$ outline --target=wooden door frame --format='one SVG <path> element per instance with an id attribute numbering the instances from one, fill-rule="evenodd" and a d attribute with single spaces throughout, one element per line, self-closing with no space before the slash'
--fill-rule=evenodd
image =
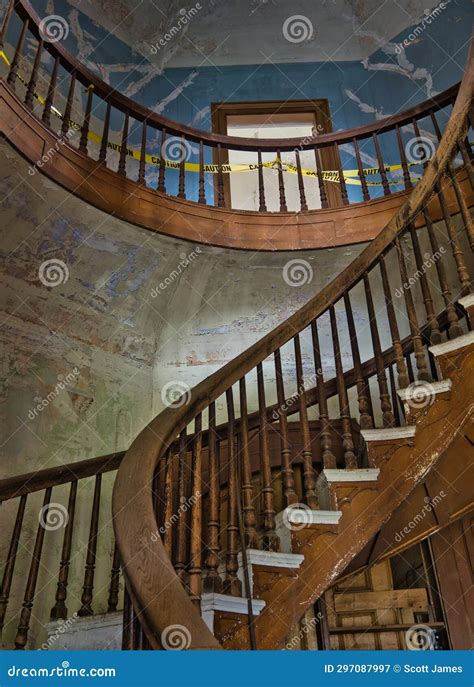
<path id="1" fill-rule="evenodd" d="M 256 101 L 211 103 L 212 132 L 227 135 L 227 120 L 229 116 L 235 115 L 312 114 L 314 119 L 314 125 L 321 134 L 332 133 L 332 127 L 328 99 L 319 99 L 315 100 L 267 101 Z M 321 149 L 321 162 L 325 170 L 338 170 L 339 156 L 336 146 L 329 146 Z M 324 182 L 329 205 L 330 208 L 342 206 L 342 198 L 338 184 Z M 229 175 L 224 174 L 224 191 L 225 207 L 230 209 L 230 182 Z M 221 149 L 221 157 L 219 161 L 217 148 L 214 148 L 214 165 L 219 162 L 223 165 L 229 162 L 228 150 Z M 214 189 L 217 198 L 217 174 L 214 183 Z"/>

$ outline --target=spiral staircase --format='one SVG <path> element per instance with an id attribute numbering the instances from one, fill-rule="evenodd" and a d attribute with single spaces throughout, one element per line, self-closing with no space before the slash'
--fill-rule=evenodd
<path id="1" fill-rule="evenodd" d="M 472 474 L 474 386 L 474 308 L 468 251 L 474 247 L 472 174 L 469 135 L 474 70 L 472 50 L 444 132 L 440 132 L 434 109 L 452 100 L 453 92 L 417 112 L 431 119 L 439 138 L 432 159 L 423 159 L 423 175 L 414 187 L 401 145 L 401 168 L 406 189 L 393 196 L 386 180 L 384 198 L 371 201 L 356 142 L 376 129 L 347 134 L 355 142 L 363 198 L 352 206 L 348 203 L 341 169 L 339 207 L 329 208 L 320 174 L 323 209 L 307 212 L 302 181 L 299 226 L 319 211 L 343 219 L 383 207 L 388 219 L 372 231 L 370 243 L 344 271 L 282 324 L 191 390 L 187 397 L 162 412 L 142 431 L 125 454 L 116 454 L 4 480 L 0 485 L 0 501 L 10 509 L 18 504 L 0 594 L 0 625 L 8 621 L 10 591 L 17 577 L 26 579 L 14 642 L 17 650 L 31 647 L 30 624 L 41 592 L 38 577 L 49 531 L 39 523 L 26 572 L 16 565 L 28 495 L 43 492 L 42 508 L 48 513 L 53 490 L 70 484 L 55 600 L 48 619 L 68 619 L 68 577 L 74 542 L 74 521 L 80 480 L 95 480 L 79 617 L 86 619 L 94 615 L 94 579 L 100 566 L 110 566 L 107 612 L 118 613 L 121 577 L 125 583 L 122 648 L 127 649 L 275 649 L 284 646 L 288 632 L 321 595 L 353 566 L 373 564 L 374 541 L 385 531 L 385 547 L 377 555 L 387 555 L 412 543 L 397 544 L 391 524 L 433 474 L 456 464 L 459 474 Z M 67 64 L 72 78 L 62 122 L 70 124 L 75 80 L 92 81 L 95 90 L 89 89 L 79 150 L 62 140 L 54 164 L 45 163 L 43 172 L 91 202 L 95 181 L 76 186 L 82 173 L 127 193 L 127 184 L 134 184 L 134 194 L 153 195 L 161 220 L 140 215 L 144 204 L 118 203 L 111 192 L 102 207 L 154 230 L 166 228 L 166 212 L 172 208 L 221 220 L 223 212 L 251 223 L 253 215 L 226 208 L 219 160 L 215 208 L 206 205 L 200 182 L 198 203 L 185 198 L 186 169 L 183 161 L 178 170 L 179 193 L 171 200 L 164 187 L 164 161 L 156 191 L 146 187 L 145 167 L 146 129 L 152 125 L 175 133 L 176 126 L 134 106 L 134 117 L 144 122 L 138 180 L 127 179 L 126 158 L 128 122 L 124 128 L 118 171 L 107 169 L 106 158 L 90 159 L 88 145 L 93 93 L 130 114 L 132 105 L 121 101 L 59 47 L 40 43 L 37 51 L 51 50 L 56 64 Z M 58 66 L 54 66 L 48 93 L 38 117 L 36 98 L 39 58 L 34 64 L 22 99 L 18 92 L 19 65 L 27 30 L 37 35 L 37 19 L 27 2 L 10 2 L 2 36 L 15 12 L 24 24 L 6 78 L 0 83 L 2 132 L 31 162 L 60 136 L 50 125 Z M 97 558 L 102 478 L 116 471 L 112 508 L 115 537 L 111 562 Z M 440 528 L 473 509 L 468 494 L 459 488 L 438 524 Z M 178 136 L 198 141 L 201 150 L 199 182 L 204 180 L 203 134 L 182 127 Z M 367 311 L 366 343 L 352 307 L 357 298 Z M 402 120 L 378 123 L 379 130 L 392 130 L 400 142 Z M 208 135 L 207 142 L 218 150 L 240 144 Z M 316 146 L 337 145 L 346 139 L 331 134 L 319 138 Z M 258 174 L 262 211 L 254 215 L 267 218 L 263 176 Z M 297 393 L 285 394 L 285 374 L 296 379 Z M 342 348 L 349 345 L 353 367 L 344 370 Z M 269 378 L 274 378 L 277 403 L 268 403 Z M 416 112 L 406 115 L 416 135 L 420 134 Z M 423 257 L 427 250 L 434 259 L 428 274 Z M 389 331 L 391 346 L 383 348 L 381 331 Z M 265 222 L 283 222 L 284 208 Z M 311 387 L 306 370 L 309 356 L 313 371 Z M 292 440 L 291 427 L 297 426 L 298 448 Z M 336 375 L 327 378 L 328 361 Z"/>

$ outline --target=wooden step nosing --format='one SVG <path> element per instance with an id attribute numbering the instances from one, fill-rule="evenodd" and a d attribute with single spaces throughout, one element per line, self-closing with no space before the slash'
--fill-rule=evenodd
<path id="1" fill-rule="evenodd" d="M 328 483 L 333 482 L 358 482 L 377 481 L 379 476 L 380 470 L 377 468 L 364 468 L 360 469 L 349 470 L 341 469 L 324 469 L 322 474 Z"/>
<path id="2" fill-rule="evenodd" d="M 258 566 L 256 565 L 279 568 L 296 569 L 301 566 L 304 560 L 304 556 L 300 554 L 264 551 L 256 549 L 247 549 L 247 560 L 249 565 Z M 239 569 L 242 565 L 242 552 L 239 552 L 238 559 Z"/>
<path id="3" fill-rule="evenodd" d="M 463 308 L 467 310 L 469 308 L 474 306 L 474 293 L 465 296 L 459 299 L 458 300 L 458 304 L 460 304 Z"/>
<path id="4" fill-rule="evenodd" d="M 215 593 L 204 593 L 201 597 L 201 613 L 210 612 L 227 612 L 248 615 L 248 602 L 247 598 Z M 254 616 L 258 616 L 266 605 L 265 600 L 252 598 L 252 610 Z"/>
<path id="5" fill-rule="evenodd" d="M 420 382 L 414 383 L 403 389 L 398 389 L 397 394 L 402 401 L 407 402 L 411 400 L 416 400 L 416 396 L 422 391 L 426 390 L 427 395 L 432 396 L 450 391 L 452 387 L 452 379 L 446 379 L 441 381 L 431 382 Z"/>
<path id="6" fill-rule="evenodd" d="M 323 524 L 332 524 L 337 525 L 343 512 L 336 510 L 313 510 L 308 508 L 303 510 L 304 518 L 304 525 L 307 526 Z M 289 507 L 277 514 L 276 519 L 277 532 L 280 527 L 287 527 L 286 522 L 292 523 L 291 511 L 296 511 L 300 510 L 300 514 L 294 516 L 293 523 L 296 525 L 301 525 L 301 509 L 298 509 Z"/>

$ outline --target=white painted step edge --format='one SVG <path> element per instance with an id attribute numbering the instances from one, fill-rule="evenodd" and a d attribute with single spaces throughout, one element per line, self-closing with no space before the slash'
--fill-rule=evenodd
<path id="1" fill-rule="evenodd" d="M 276 519 L 277 531 L 281 526 L 292 530 L 291 526 L 295 525 L 295 530 L 306 526 L 324 524 L 332 524 L 337 525 L 343 512 L 332 510 L 314 510 L 307 508 L 295 508 L 290 506 L 283 511 L 277 514 Z"/>
<path id="2" fill-rule="evenodd" d="M 397 394 L 402 401 L 410 404 L 410 401 L 413 401 L 413 407 L 422 407 L 430 404 L 430 398 L 438 394 L 450 391 L 452 387 L 452 380 L 448 379 L 442 381 L 432 382 L 416 382 L 403 389 L 398 389 Z M 419 399 L 424 399 L 423 402 Z"/>
<path id="3" fill-rule="evenodd" d="M 258 565 L 270 567 L 296 569 L 300 567 L 304 560 L 304 556 L 299 554 L 264 551 L 256 549 L 247 549 L 247 559 L 248 565 Z M 242 552 L 239 552 L 238 557 L 238 562 L 239 568 L 243 567 L 242 556 Z"/>
<path id="4" fill-rule="evenodd" d="M 466 309 L 472 306 L 474 306 L 474 293 L 465 296 L 459 299 L 458 302 L 462 307 Z"/>
<path id="5" fill-rule="evenodd" d="M 201 598 L 201 613 L 212 611 L 232 612 L 247 615 L 248 613 L 248 600 L 244 597 L 237 597 L 225 594 L 209 593 L 204 593 Z M 252 609 L 255 616 L 260 614 L 267 603 L 262 599 L 252 599 Z"/>
<path id="6" fill-rule="evenodd" d="M 443 354 L 458 350 L 468 346 L 474 343 L 474 331 L 471 331 L 454 339 L 450 341 L 445 342 L 429 347 L 429 351 L 436 357 L 443 355 Z"/>
<path id="7" fill-rule="evenodd" d="M 377 481 L 378 479 L 380 470 L 377 468 L 366 468 L 362 469 L 355 469 L 351 470 L 345 469 L 324 469 L 322 473 L 327 481 L 328 482 L 348 482 L 371 481 Z"/>
<path id="8" fill-rule="evenodd" d="M 388 440 L 408 439 L 414 437 L 416 432 L 416 426 L 408 425 L 403 427 L 388 428 L 361 430 L 361 434 L 366 442 Z"/>

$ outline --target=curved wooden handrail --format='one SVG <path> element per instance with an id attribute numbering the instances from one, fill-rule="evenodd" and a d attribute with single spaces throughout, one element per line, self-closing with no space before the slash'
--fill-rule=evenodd
<path id="1" fill-rule="evenodd" d="M 13 93 L 21 82 L 26 89 L 24 104 L 44 126 L 44 131 L 52 133 L 52 116 L 61 119 L 61 135 L 66 138 L 70 129 L 80 130 L 80 140 L 76 149 L 71 138 L 61 141 L 65 157 L 80 153 L 69 174 L 95 175 L 102 194 L 89 191 L 87 201 L 132 222 L 180 237 L 232 247 L 265 250 L 288 250 L 370 239 L 370 231 L 364 231 L 363 212 L 355 226 L 347 217 L 327 217 L 327 211 L 358 205 L 376 214 L 391 196 L 396 197 L 388 210 L 401 200 L 401 189 L 410 190 L 418 175 L 413 173 L 425 148 L 434 149 L 441 132 L 434 113 L 454 102 L 458 85 L 406 111 L 359 127 L 332 133 L 329 121 L 324 124 L 325 132 L 296 139 L 258 139 L 209 133 L 175 122 L 152 111 L 117 92 L 70 54 L 60 42 L 41 41 L 40 18 L 27 0 L 11 0 L 0 34 L 0 45 L 8 38 L 9 18 L 15 9 L 23 26 L 11 57 L 6 82 Z M 67 102 L 57 107 L 59 66 L 66 71 Z M 249 192 L 245 201 L 239 200 L 234 182 L 241 173 L 248 174 Z M 228 165 L 235 150 L 252 152 L 251 159 L 237 170 Z M 26 40 L 30 34 L 37 45 L 32 66 L 23 59 Z M 130 196 L 132 209 L 123 208 L 122 186 L 125 180 L 133 182 Z M 365 144 L 375 157 L 370 170 L 363 165 Z M 43 82 L 48 83 L 47 92 L 36 93 L 41 64 Z M 433 119 L 435 136 L 422 128 L 423 118 Z M 168 228 L 179 214 L 188 215 L 177 228 Z M 45 50 L 53 57 L 53 67 L 40 58 Z M 62 176 L 47 160 L 44 171 Z M 345 156 L 353 158 L 352 169 L 346 169 Z M 333 223 L 341 220 L 349 226 L 337 227 L 337 234 Z M 113 132 L 111 122 L 117 126 L 117 113 L 121 122 Z M 98 102 L 106 109 L 103 120 Z M 79 95 L 78 83 L 86 89 Z M 110 182 L 110 167 L 116 177 Z"/>
<path id="2" fill-rule="evenodd" d="M 161 541 L 150 541 L 150 534 L 157 529 L 150 487 L 156 467 L 178 435 L 213 402 L 258 365 L 329 309 L 365 276 L 387 250 L 414 221 L 434 192 L 438 193 L 441 178 L 449 164 L 456 146 L 466 130 L 466 118 L 471 104 L 473 88 L 473 47 L 472 45 L 463 81 L 450 119 L 440 144 L 433 158 L 426 166 L 423 177 L 402 207 L 384 229 L 342 273 L 291 317 L 229 363 L 192 389 L 188 403 L 178 408 L 167 408 L 142 431 L 126 454 L 118 472 L 113 498 L 114 525 L 124 567 L 125 576 L 151 647 L 160 648 L 159 634 L 171 624 L 183 624 L 191 634 L 191 648 L 221 648 L 204 623 L 176 574 Z M 462 274 L 462 287 L 466 289 L 465 278 Z M 459 267 L 460 277 L 463 270 L 461 263 Z"/>
<path id="3" fill-rule="evenodd" d="M 236 150 L 250 151 L 267 150 L 273 151 L 278 148 L 283 151 L 290 151 L 296 148 L 303 150 L 311 150 L 316 143 L 322 147 L 338 143 L 351 142 L 355 139 L 365 138 L 374 133 L 383 133 L 397 126 L 403 126 L 422 114 L 426 114 L 435 109 L 439 109 L 453 101 L 459 88 L 458 83 L 445 91 L 401 113 L 377 120 L 370 124 L 352 128 L 345 131 L 308 137 L 289 139 L 284 142 L 280 139 L 249 139 L 212 133 L 181 124 L 158 114 L 118 92 L 82 64 L 61 43 L 45 44 L 45 48 L 54 54 L 58 53 L 68 70 L 79 74 L 84 85 L 93 85 L 95 92 L 105 100 L 113 103 L 115 107 L 123 112 L 128 112 L 136 121 L 151 123 L 158 129 L 165 128 L 174 135 L 179 137 L 184 136 L 195 143 L 202 141 L 212 147 L 219 145 Z M 30 21 L 30 29 L 39 37 L 38 27 L 42 19 L 27 0 L 16 0 L 16 5 L 19 16 Z"/>

